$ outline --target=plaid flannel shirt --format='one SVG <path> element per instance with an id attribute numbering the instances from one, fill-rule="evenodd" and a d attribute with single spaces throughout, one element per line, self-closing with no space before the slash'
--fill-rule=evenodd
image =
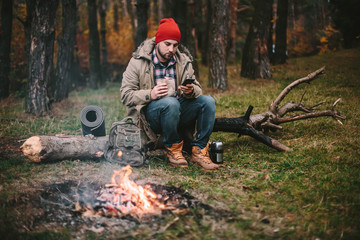
<path id="1" fill-rule="evenodd" d="M 157 85 L 157 80 L 160 79 L 167 77 L 173 78 L 175 81 L 175 87 L 176 85 L 176 57 L 174 56 L 171 58 L 167 65 L 165 65 L 159 61 L 158 57 L 157 57 L 155 49 L 154 49 L 152 54 L 153 62 L 155 67 L 154 72 L 154 77 L 155 85 Z"/>

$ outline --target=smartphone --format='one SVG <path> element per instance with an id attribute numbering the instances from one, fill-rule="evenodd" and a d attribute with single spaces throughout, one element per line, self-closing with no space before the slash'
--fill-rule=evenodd
<path id="1" fill-rule="evenodd" d="M 194 83 L 195 79 L 193 78 L 189 78 L 185 79 L 185 81 L 181 84 L 184 86 L 188 85 L 186 84 L 190 84 Z"/>

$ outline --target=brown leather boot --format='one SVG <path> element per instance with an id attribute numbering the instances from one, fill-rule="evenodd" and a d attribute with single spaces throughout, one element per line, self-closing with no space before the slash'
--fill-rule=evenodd
<path id="1" fill-rule="evenodd" d="M 182 153 L 183 141 L 177 144 L 172 144 L 172 147 L 170 148 L 165 147 L 167 152 L 167 156 L 169 160 L 171 165 L 175 166 L 184 167 L 188 167 L 188 163 L 185 159 Z"/>
<path id="2" fill-rule="evenodd" d="M 221 166 L 212 162 L 209 156 L 208 147 L 209 149 L 209 144 L 207 144 L 207 146 L 203 149 L 202 149 L 198 146 L 193 146 L 192 149 L 192 156 L 191 161 L 196 163 L 206 170 L 215 170 L 219 168 Z"/>

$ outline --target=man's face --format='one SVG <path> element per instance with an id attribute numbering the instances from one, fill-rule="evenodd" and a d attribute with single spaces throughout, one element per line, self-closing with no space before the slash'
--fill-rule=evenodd
<path id="1" fill-rule="evenodd" d="M 178 49 L 179 43 L 175 40 L 174 40 L 168 39 L 170 40 L 166 40 L 159 42 L 156 46 L 156 52 L 158 57 L 161 62 L 166 62 L 170 60 L 172 56 L 176 53 L 177 47 Z"/>

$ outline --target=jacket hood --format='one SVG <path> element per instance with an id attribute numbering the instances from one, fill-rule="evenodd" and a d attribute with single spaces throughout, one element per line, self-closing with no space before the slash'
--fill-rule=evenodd
<path id="1" fill-rule="evenodd" d="M 149 60 L 150 62 L 152 59 L 152 52 L 156 44 L 155 43 L 155 37 L 154 37 L 150 39 L 147 39 L 141 43 L 137 49 L 133 52 L 132 56 L 135 58 L 144 58 Z M 178 50 L 177 48 L 176 56 L 178 59 L 192 62 L 193 58 L 189 51 L 186 47 L 181 44 L 180 44 Z M 186 59 L 181 59 L 184 58 Z"/>

